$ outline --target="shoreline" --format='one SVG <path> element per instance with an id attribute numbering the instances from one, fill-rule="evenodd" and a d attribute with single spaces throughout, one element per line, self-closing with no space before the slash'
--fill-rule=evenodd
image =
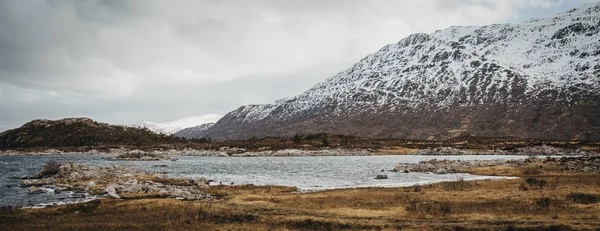
<path id="1" fill-rule="evenodd" d="M 600 155 L 598 152 L 569 148 L 571 149 L 543 145 L 539 146 L 528 146 L 512 150 L 490 149 L 463 149 L 451 147 L 423 148 L 405 148 L 383 149 L 351 148 L 327 148 L 311 149 L 291 148 L 275 150 L 250 150 L 242 148 L 235 148 L 223 147 L 216 150 L 210 149 L 153 149 L 147 150 L 132 148 L 112 148 L 100 151 L 96 149 L 92 149 L 85 151 L 63 151 L 59 149 L 48 149 L 40 151 L 0 150 L 0 156 L 41 156 L 64 155 L 139 155 L 143 156 L 148 155 L 179 156 L 208 156 L 231 157 L 250 157 L 289 156 L 367 156 L 390 155 L 421 155 L 425 156 L 442 155 L 508 155 L 531 156 L 589 156 Z"/>
<path id="2" fill-rule="evenodd" d="M 111 229 L 162 230 L 166 229 L 201 230 L 394 230 L 402 229 L 415 230 L 479 230 L 483 229 L 504 230 L 593 230 L 599 226 L 600 202 L 598 172 L 579 172 L 583 168 L 561 169 L 569 163 L 600 162 L 600 157 L 566 157 L 559 159 L 543 160 L 512 166 L 501 164 L 472 168 L 470 173 L 494 173 L 499 176 L 508 175 L 520 178 L 495 180 L 460 180 L 405 187 L 373 187 L 336 189 L 298 194 L 296 187 L 242 185 L 228 186 L 210 186 L 203 189 L 212 199 L 191 201 L 163 198 L 143 198 L 100 199 L 92 202 L 31 209 L 4 208 L 0 215 L 0 225 L 8 229 L 35 230 L 41 229 L 52 230 Z M 531 172 L 527 170 L 532 167 L 541 171 Z"/>

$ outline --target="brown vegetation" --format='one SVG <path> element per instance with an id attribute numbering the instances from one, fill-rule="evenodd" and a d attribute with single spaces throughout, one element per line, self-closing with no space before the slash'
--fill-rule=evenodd
<path id="1" fill-rule="evenodd" d="M 57 149 L 63 151 L 86 151 L 93 150 L 103 151 L 121 147 L 145 150 L 183 149 L 187 148 L 198 149 L 217 149 L 223 147 L 234 147 L 257 151 L 266 150 L 278 150 L 290 148 L 311 149 L 319 149 L 324 147 L 335 148 L 350 148 L 370 149 L 379 154 L 413 154 L 422 149 L 432 149 L 444 147 L 450 147 L 462 150 L 494 150 L 513 151 L 525 147 L 537 147 L 542 145 L 561 148 L 567 150 L 579 150 L 600 152 L 600 142 L 578 141 L 551 141 L 529 140 L 512 137 L 486 137 L 464 136 L 442 141 L 372 138 L 363 138 L 354 136 L 320 133 L 322 134 L 297 134 L 292 137 L 266 137 L 262 138 L 252 137 L 246 140 L 213 141 L 210 137 L 202 139 L 188 139 L 158 134 L 145 129 L 100 123 L 87 118 L 70 118 L 59 120 L 35 120 L 25 124 L 21 127 L 0 133 L 0 150 L 42 151 L 48 149 Z"/>
<path id="2" fill-rule="evenodd" d="M 600 179 L 597 173 L 564 172 L 547 170 L 533 177 L 529 176 L 516 180 L 466 181 L 461 180 L 430 185 L 401 188 L 373 188 L 345 189 L 308 193 L 295 193 L 296 189 L 291 187 L 259 186 L 244 185 L 240 186 L 216 186 L 206 189 L 215 199 L 200 201 L 182 201 L 170 199 L 108 200 L 56 208 L 16 210 L 7 208 L 0 210 L 0 229 L 13 230 L 113 230 L 117 229 L 138 230 L 398 230 L 556 230 L 593 230 L 599 227 L 600 199 Z M 522 168 L 510 172 L 522 173 Z M 529 190 L 521 190 L 523 183 Z"/>

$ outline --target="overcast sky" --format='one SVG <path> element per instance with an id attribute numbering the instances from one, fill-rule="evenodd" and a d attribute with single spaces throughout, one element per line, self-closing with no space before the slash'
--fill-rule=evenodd
<path id="1" fill-rule="evenodd" d="M 280 98 L 297 95 L 319 82 L 345 69 L 363 57 L 387 44 L 397 42 L 409 34 L 419 32 L 431 32 L 454 25 L 480 25 L 494 23 L 518 22 L 534 17 L 551 15 L 585 3 L 585 0 L 388 0 L 301 0 L 241 0 L 218 1 L 184 0 L 178 1 L 156 0 L 0 0 L 0 131 L 16 127 L 35 118 L 57 119 L 67 117 L 89 117 L 98 121 L 119 124 L 130 124 L 140 120 L 166 122 L 185 117 L 214 113 L 222 115 L 245 104 L 270 103 Z"/>

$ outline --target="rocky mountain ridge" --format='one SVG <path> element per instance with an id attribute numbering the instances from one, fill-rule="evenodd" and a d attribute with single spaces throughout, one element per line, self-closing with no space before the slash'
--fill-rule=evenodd
<path id="1" fill-rule="evenodd" d="M 179 137 L 191 139 L 196 138 L 204 138 L 200 136 L 197 136 L 201 134 L 212 127 L 215 123 L 206 123 L 200 125 L 183 129 L 172 134 L 178 137 Z"/>
<path id="2" fill-rule="evenodd" d="M 548 18 L 534 19 L 517 24 L 497 24 L 484 26 L 452 27 L 429 34 L 413 34 L 364 58 L 348 69 L 316 85 L 302 94 L 270 104 L 243 106 L 227 114 L 213 126 L 199 136 L 217 139 L 241 139 L 256 136 L 292 136 L 298 133 L 318 133 L 322 132 L 370 137 L 417 139 L 445 139 L 470 134 L 481 136 L 517 136 L 522 138 L 600 140 L 600 44 L 598 40 L 600 28 L 600 3 L 591 3 Z"/>

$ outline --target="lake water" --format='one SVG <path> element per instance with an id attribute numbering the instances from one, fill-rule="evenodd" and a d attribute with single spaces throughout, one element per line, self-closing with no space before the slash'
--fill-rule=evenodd
<path id="1" fill-rule="evenodd" d="M 430 159 L 469 160 L 502 159 L 520 159 L 528 156 L 487 155 L 467 156 L 416 156 L 412 155 L 390 156 L 318 156 L 296 157 L 204 157 L 178 156 L 178 161 L 110 161 L 101 159 L 109 155 L 70 155 L 66 156 L 32 156 L 0 157 L 0 206 L 12 205 L 31 206 L 54 202 L 64 203 L 85 200 L 81 198 L 70 198 L 69 192 L 55 194 L 51 192 L 33 195 L 27 194 L 27 189 L 18 187 L 20 180 L 14 177 L 35 175 L 48 160 L 85 163 L 92 165 L 111 165 L 115 164 L 155 172 L 164 172 L 173 177 L 203 177 L 214 180 L 214 184 L 245 184 L 294 186 L 303 191 L 343 188 L 370 187 L 390 187 L 407 186 L 455 180 L 461 178 L 465 180 L 492 179 L 498 179 L 502 177 L 484 176 L 477 176 L 466 174 L 447 174 L 441 175 L 426 173 L 401 173 L 389 172 L 399 163 L 414 163 Z M 374 179 L 377 174 L 386 174 L 390 179 L 378 180 Z M 156 165 L 167 165 L 162 167 Z"/>

